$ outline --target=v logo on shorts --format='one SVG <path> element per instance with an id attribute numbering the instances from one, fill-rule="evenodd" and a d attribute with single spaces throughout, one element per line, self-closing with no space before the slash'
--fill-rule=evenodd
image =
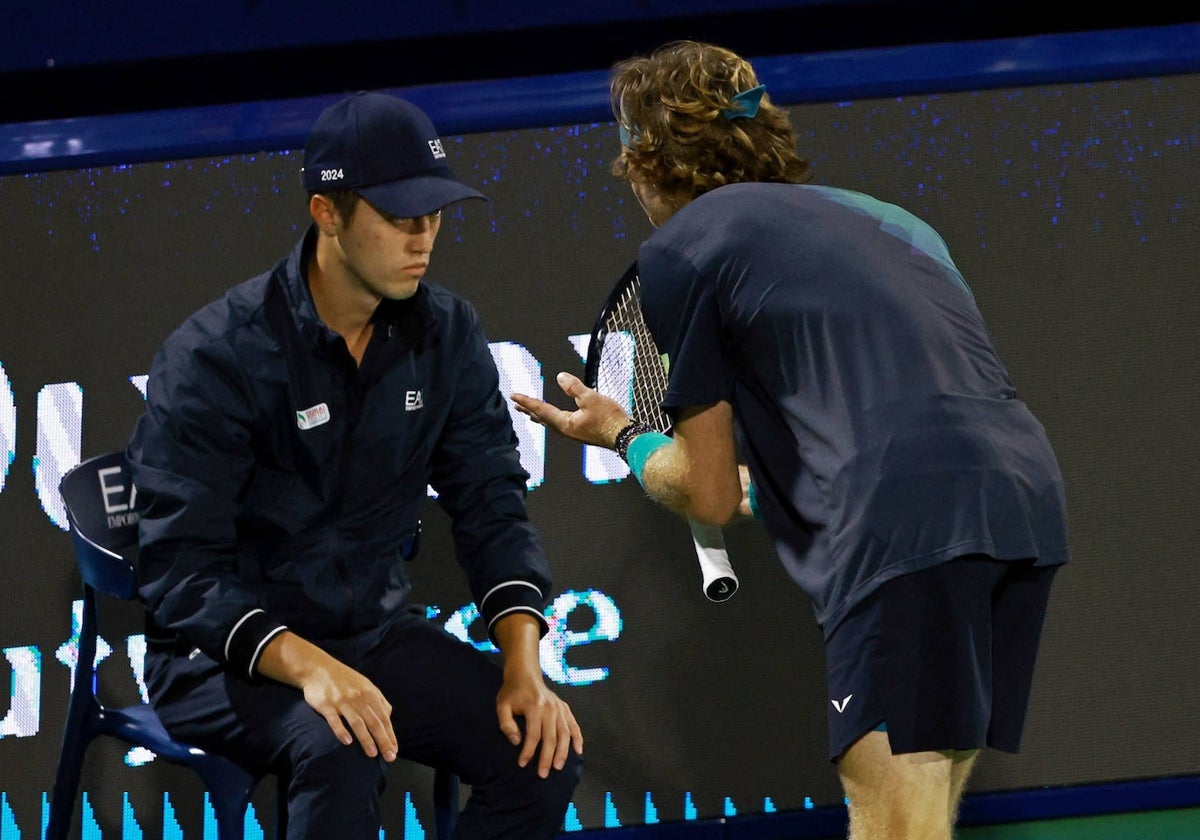
<path id="1" fill-rule="evenodd" d="M 853 696 L 853 694 L 849 694 L 840 701 L 833 699 L 831 701 L 832 705 L 838 713 L 843 713 L 847 707 L 848 703 Z"/>

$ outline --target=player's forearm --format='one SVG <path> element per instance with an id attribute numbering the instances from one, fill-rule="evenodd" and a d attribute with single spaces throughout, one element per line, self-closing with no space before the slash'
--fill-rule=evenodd
<path id="1" fill-rule="evenodd" d="M 712 525 L 725 525 L 735 516 L 741 499 L 741 492 L 732 492 L 728 482 L 710 480 L 703 477 L 688 454 L 686 447 L 677 441 L 658 447 L 646 460 L 641 468 L 641 484 L 651 498 L 685 519 Z"/>
<path id="2" fill-rule="evenodd" d="M 645 462 L 642 470 L 641 481 L 643 487 L 652 499 L 684 518 L 708 521 L 702 517 L 687 478 L 687 464 L 676 444 L 672 443 L 664 445 L 652 453 Z"/>

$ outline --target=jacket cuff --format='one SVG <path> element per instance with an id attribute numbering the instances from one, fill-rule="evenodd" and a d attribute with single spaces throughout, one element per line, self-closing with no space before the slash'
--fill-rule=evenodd
<path id="1" fill-rule="evenodd" d="M 286 625 L 281 624 L 261 609 L 254 609 L 247 613 L 236 623 L 226 639 L 224 652 L 226 661 L 235 673 L 242 673 L 249 679 L 253 680 L 257 678 L 257 666 L 264 648 L 277 635 L 287 629 Z"/>
<path id="2" fill-rule="evenodd" d="M 500 619 L 514 612 L 526 612 L 534 616 L 539 622 L 539 638 L 548 632 L 548 623 L 543 612 L 544 596 L 534 584 L 521 580 L 511 580 L 499 584 L 491 589 L 481 600 L 479 606 L 480 614 L 485 620 L 489 637 L 494 639 L 494 625 Z"/>

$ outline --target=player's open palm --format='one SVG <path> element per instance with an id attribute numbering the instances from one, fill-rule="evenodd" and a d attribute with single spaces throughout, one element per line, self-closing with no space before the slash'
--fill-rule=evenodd
<path id="1" fill-rule="evenodd" d="M 512 398 L 519 411 L 539 423 L 568 438 L 610 449 L 618 431 L 628 423 L 628 412 L 617 401 L 585 386 L 579 378 L 570 373 L 560 372 L 555 379 L 559 386 L 575 402 L 576 410 L 572 411 L 561 409 L 550 403 L 522 394 L 513 394 Z"/>

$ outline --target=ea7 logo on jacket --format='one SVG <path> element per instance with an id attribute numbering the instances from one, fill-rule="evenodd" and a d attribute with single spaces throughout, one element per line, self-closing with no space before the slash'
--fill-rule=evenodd
<path id="1" fill-rule="evenodd" d="M 321 403 L 312 407 L 301 410 L 297 410 L 296 415 L 298 427 L 302 430 L 307 430 L 330 422 L 330 412 L 326 403 Z"/>
<path id="2" fill-rule="evenodd" d="M 423 398 L 421 390 L 406 390 L 405 397 L 405 412 L 418 410 L 423 408 Z"/>

